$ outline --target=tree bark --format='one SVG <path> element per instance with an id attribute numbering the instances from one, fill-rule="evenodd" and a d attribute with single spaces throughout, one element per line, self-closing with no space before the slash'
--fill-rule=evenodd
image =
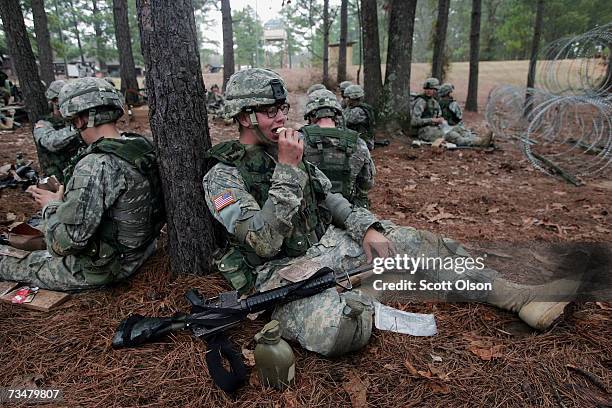
<path id="1" fill-rule="evenodd" d="M 324 0 L 323 15 L 323 69 L 322 82 L 325 86 L 329 88 L 329 34 L 331 25 L 329 15 L 329 0 Z"/>
<path id="2" fill-rule="evenodd" d="M 222 88 L 224 92 L 229 79 L 235 72 L 234 48 L 233 33 L 233 25 L 231 13 L 230 2 L 229 0 L 221 0 L 222 23 L 223 41 L 223 61 L 224 65 L 223 70 L 223 83 Z"/>
<path id="3" fill-rule="evenodd" d="M 470 51 L 469 74 L 468 91 L 465 108 L 468 111 L 477 112 L 478 108 L 478 104 L 477 100 L 478 94 L 478 79 L 479 57 L 480 30 L 481 10 L 481 0 L 473 0 L 472 3 L 471 24 L 470 35 Z"/>
<path id="4" fill-rule="evenodd" d="M 101 18 L 99 8 L 98 10 L 97 0 L 92 0 L 92 9 L 94 30 L 96 38 L 96 54 L 100 67 L 100 71 L 107 74 L 106 54 L 103 36 L 102 29 L 100 23 Z"/>
<path id="5" fill-rule="evenodd" d="M 444 79 L 444 63 L 445 47 L 447 31 L 450 0 L 438 0 L 438 16 L 435 25 L 434 43 L 432 65 L 432 77 L 438 78 L 442 83 Z"/>
<path id="6" fill-rule="evenodd" d="M 346 80 L 347 64 L 347 44 L 348 22 L 348 0 L 342 0 L 340 10 L 340 29 L 339 48 L 339 52 L 337 74 L 337 83 L 339 84 Z"/>
<path id="7" fill-rule="evenodd" d="M 47 113 L 48 107 L 45 95 L 45 89 L 41 82 L 35 57 L 29 39 L 20 5 L 19 0 L 2 0 L 0 3 L 0 12 L 6 37 L 7 44 L 11 57 L 14 62 L 19 83 L 24 97 L 30 123 L 34 124 L 43 116 Z"/>
<path id="8" fill-rule="evenodd" d="M 384 91 L 384 107 L 380 115 L 390 129 L 408 128 L 410 123 L 410 85 L 412 50 L 417 0 L 391 0 L 390 4 L 389 31 L 389 36 Z"/>
<path id="9" fill-rule="evenodd" d="M 531 107 L 532 93 L 531 89 L 535 86 L 535 80 L 538 54 L 542 31 L 544 10 L 544 0 L 538 0 L 536 6 L 536 13 L 530 58 L 527 81 L 527 86 L 524 115 L 527 116 L 531 112 L 532 106 Z"/>
<path id="10" fill-rule="evenodd" d="M 158 152 L 163 191 L 166 205 L 170 255 L 172 268 L 175 273 L 189 273 L 204 274 L 212 271 L 212 254 L 215 248 L 212 218 L 206 205 L 202 183 L 207 168 L 203 153 L 211 147 L 208 127 L 206 105 L 206 93 L 201 70 L 196 35 L 195 19 L 191 0 L 137 0 L 141 45 L 145 62 L 150 124 Z"/>
<path id="11" fill-rule="evenodd" d="M 63 28 L 62 24 L 62 20 L 60 16 L 58 5 L 58 0 L 54 0 L 54 3 L 55 13 L 58 23 L 58 36 L 61 43 L 62 44 L 64 44 Z M 62 54 L 64 65 L 64 74 L 67 79 L 68 77 L 68 63 L 66 53 L 64 49 L 62 53 Z"/>
<path id="12" fill-rule="evenodd" d="M 361 0 L 362 27 L 363 39 L 364 83 L 365 101 L 377 109 L 380 102 L 382 90 L 382 85 L 381 62 L 378 29 L 377 7 L 376 0 Z"/>
<path id="13" fill-rule="evenodd" d="M 53 57 L 48 27 L 48 23 L 44 5 L 44 0 L 33 0 L 31 2 L 36 40 L 38 47 L 38 54 L 40 65 L 40 73 L 41 79 L 48 85 L 55 80 L 53 61 Z"/>
<path id="14" fill-rule="evenodd" d="M 69 0 L 70 7 L 71 11 L 72 21 L 74 29 L 74 33 L 76 38 L 80 56 L 81 62 L 84 66 L 85 64 L 85 59 L 83 50 L 81 42 L 79 30 L 78 26 L 78 22 L 76 17 L 76 13 L 74 7 L 73 1 Z"/>
<path id="15" fill-rule="evenodd" d="M 113 0 L 113 9 L 115 32 L 117 46 L 119 53 L 119 57 L 121 84 L 121 92 L 125 95 L 127 89 L 132 89 L 139 90 L 133 56 L 128 18 L 128 9 L 127 0 Z"/>

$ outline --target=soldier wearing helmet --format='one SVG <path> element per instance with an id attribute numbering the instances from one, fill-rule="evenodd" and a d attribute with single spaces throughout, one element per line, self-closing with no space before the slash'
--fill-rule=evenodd
<path id="1" fill-rule="evenodd" d="M 87 147 L 73 160 L 74 166 L 66 170 L 67 184 L 52 192 L 33 186 L 28 190 L 42 209 L 47 247 L 47 251 L 32 251 L 24 260 L 0 255 L 0 279 L 26 282 L 41 288 L 70 291 L 94 288 L 122 280 L 132 275 L 155 250 L 155 242 L 164 221 L 163 200 L 153 145 L 143 137 L 135 134 L 119 133 L 115 123 L 124 113 L 124 99 L 107 81 L 94 78 L 82 78 L 67 83 L 59 92 L 59 108 L 62 115 L 78 130 Z"/>
<path id="2" fill-rule="evenodd" d="M 66 123 L 59 110 L 58 99 L 61 90 L 67 82 L 62 80 L 56 80 L 51 83 L 45 94 L 50 106 L 51 113 L 41 120 L 36 123 L 33 130 L 33 135 L 39 160 L 39 164 L 44 175 L 53 175 L 62 183 L 66 182 L 63 176 L 63 171 L 68 165 L 70 161 L 84 145 L 79 136 L 78 130 L 73 128 Z"/>
<path id="3" fill-rule="evenodd" d="M 427 141 L 432 142 L 439 138 L 444 138 L 444 133 L 440 126 L 444 123 L 440 106 L 436 98 L 437 91 L 439 87 L 439 80 L 436 78 L 427 78 L 423 85 L 423 92 L 416 97 L 413 103 L 411 115 L 411 135 L 416 136 L 421 139 Z"/>
<path id="4" fill-rule="evenodd" d="M 438 99 L 443 117 L 451 128 L 444 136 L 445 140 L 460 146 L 478 146 L 485 147 L 490 145 L 492 141 L 492 133 L 490 130 L 483 138 L 477 135 L 465 127 L 462 118 L 463 118 L 462 109 L 453 96 L 454 86 L 450 83 L 446 83 L 442 85 L 438 91 Z"/>
<path id="5" fill-rule="evenodd" d="M 340 104 L 341 104 L 342 109 L 346 109 L 346 98 L 344 94 L 344 91 L 353 83 L 350 81 L 342 81 L 339 85 L 339 89 L 341 100 Z"/>
<path id="6" fill-rule="evenodd" d="M 310 86 L 307 90 L 307 95 L 310 95 L 312 92 L 320 90 L 327 90 L 327 88 L 322 84 L 318 83 Z"/>
<path id="7" fill-rule="evenodd" d="M 364 92 L 362 87 L 358 85 L 350 85 L 345 89 L 344 93 L 347 103 L 343 113 L 346 125 L 346 127 L 359 133 L 361 138 L 366 142 L 369 150 L 373 150 L 374 146 L 374 137 L 375 115 L 374 109 L 368 104 L 363 101 L 364 96 Z"/>
<path id="8" fill-rule="evenodd" d="M 305 145 L 304 155 L 307 160 L 317 166 L 332 182 L 332 193 L 340 193 L 352 204 L 365 208 L 369 207 L 368 191 L 372 188 L 375 174 L 375 167 L 366 144 L 357 132 L 342 128 L 342 110 L 333 93 L 328 90 L 319 90 L 311 93 L 306 106 L 304 118 L 309 124 L 301 128 L 300 132 L 304 135 Z"/>

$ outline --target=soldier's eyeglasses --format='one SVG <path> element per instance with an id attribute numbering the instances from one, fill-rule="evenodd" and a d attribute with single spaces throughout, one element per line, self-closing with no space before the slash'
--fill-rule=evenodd
<path id="1" fill-rule="evenodd" d="M 258 112 L 264 113 L 271 119 L 276 117 L 279 111 L 281 111 L 285 116 L 289 114 L 288 113 L 290 109 L 290 104 L 288 103 L 284 103 L 280 105 L 274 105 L 263 108 L 258 109 Z"/>

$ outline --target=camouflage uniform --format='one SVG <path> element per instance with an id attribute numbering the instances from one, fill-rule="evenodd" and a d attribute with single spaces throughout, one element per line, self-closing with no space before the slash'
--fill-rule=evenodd
<path id="1" fill-rule="evenodd" d="M 314 84 L 310 86 L 307 90 L 307 95 L 309 95 L 315 91 L 321 90 L 325 90 L 327 89 L 325 86 L 325 85 L 318 83 L 320 84 Z"/>
<path id="2" fill-rule="evenodd" d="M 124 279 L 133 274 L 137 269 L 155 250 L 155 241 L 163 221 L 163 209 L 153 147 L 146 139 L 135 135 L 124 135 L 119 139 L 99 139 L 82 152 L 70 176 L 62 202 L 50 202 L 43 209 L 44 231 L 48 250 L 31 252 L 24 260 L 0 255 L 0 279 L 23 281 L 42 288 L 71 291 L 93 288 Z M 63 88 L 60 97 L 60 109 L 64 117 L 71 119 L 79 112 L 90 112 L 90 126 L 116 121 L 123 113 L 123 100 L 105 80 L 91 78 L 82 78 Z"/>
<path id="3" fill-rule="evenodd" d="M 432 142 L 440 138 L 444 138 L 444 134 L 441 128 L 436 124 L 432 123 L 432 119 L 442 116 L 441 108 L 435 97 L 430 97 L 423 93 L 418 95 L 415 99 L 412 107 L 411 118 L 412 135 L 417 137 L 422 140 Z M 430 78 L 425 81 L 423 89 L 437 89 L 439 85 L 439 81 L 434 78 Z"/>
<path id="4" fill-rule="evenodd" d="M 344 91 L 353 83 L 350 81 L 344 81 L 339 84 L 339 87 L 341 99 L 340 105 L 343 110 L 346 108 L 346 98 L 344 94 Z"/>
<path id="5" fill-rule="evenodd" d="M 68 180 L 63 178 L 63 172 L 80 148 L 84 146 L 80 138 L 78 130 L 74 129 L 66 123 L 61 116 L 56 116 L 52 113 L 42 120 L 38 121 L 33 131 L 33 135 L 38 155 L 40 167 L 44 175 L 55 175 L 58 180 L 63 184 Z M 62 88 L 66 83 L 66 81 L 59 80 L 51 83 L 46 92 L 46 97 L 50 104 L 58 103 L 54 99 L 57 99 Z"/>
<path id="6" fill-rule="evenodd" d="M 364 96 L 363 89 L 358 85 L 350 85 L 345 89 L 344 94 L 349 101 L 343 112 L 346 127 L 359 133 L 361 138 L 365 141 L 371 151 L 374 147 L 374 137 L 375 115 L 374 109 L 362 100 Z"/>
<path id="7" fill-rule="evenodd" d="M 341 128 L 342 111 L 333 93 L 327 90 L 319 90 L 310 94 L 304 117 L 310 124 L 316 119 L 324 117 L 331 117 L 336 123 L 336 128 L 325 128 L 314 125 L 307 125 L 299 130 L 305 135 L 304 157 L 316 166 L 332 181 L 332 193 L 340 193 L 352 203 L 358 206 L 368 208 L 370 203 L 367 194 L 373 185 L 374 177 L 376 173 L 374 163 L 366 144 L 356 132 Z"/>
<path id="8" fill-rule="evenodd" d="M 480 138 L 464 126 L 462 109 L 450 94 L 454 91 L 454 86 L 449 83 L 445 83 L 440 88 L 438 94 L 442 117 L 446 120 L 451 129 L 445 134 L 445 140 L 460 146 L 472 146 L 489 145 L 490 141 Z"/>

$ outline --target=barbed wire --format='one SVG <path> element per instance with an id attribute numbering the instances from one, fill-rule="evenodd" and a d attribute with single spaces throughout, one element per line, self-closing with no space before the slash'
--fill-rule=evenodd
<path id="1" fill-rule="evenodd" d="M 562 174 L 571 180 L 575 176 L 583 177 L 599 175 L 610 169 L 612 160 L 612 68 L 610 64 L 612 56 L 604 52 L 612 53 L 612 23 L 570 38 L 560 39 L 549 44 L 540 51 L 538 62 L 537 89 L 505 85 L 498 86 L 490 92 L 485 110 L 485 118 L 496 136 L 516 143 L 534 167 L 548 174 Z"/>

